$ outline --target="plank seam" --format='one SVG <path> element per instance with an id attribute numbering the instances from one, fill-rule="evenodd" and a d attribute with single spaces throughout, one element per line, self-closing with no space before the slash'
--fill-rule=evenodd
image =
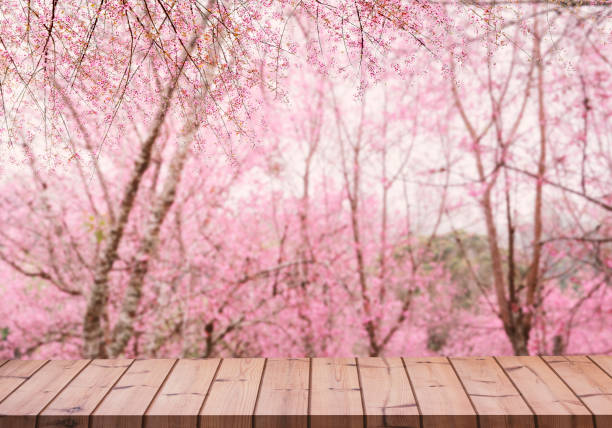
<path id="1" fill-rule="evenodd" d="M 497 359 L 497 357 L 493 356 L 493 359 L 501 369 L 503 373 L 508 379 L 512 384 L 520 396 L 531 411 L 533 415 L 534 424 L 535 428 L 539 428 L 539 424 L 537 414 L 528 401 L 523 395 L 521 391 L 510 376 L 508 374 L 501 364 Z"/>
<path id="2" fill-rule="evenodd" d="M 600 365 L 593 359 L 592 359 L 590 355 L 586 355 L 586 357 L 600 369 L 607 375 L 611 378 L 612 378 L 612 374 L 608 373 L 609 372 Z"/>
<path id="3" fill-rule="evenodd" d="M 312 357 L 308 358 L 309 362 L 309 366 L 308 393 L 307 416 L 307 428 L 311 428 L 311 409 L 312 387 Z"/>
<path id="4" fill-rule="evenodd" d="M 210 395 L 212 388 L 217 378 L 223 359 L 221 358 L 220 358 L 208 388 L 203 401 L 198 412 L 197 417 L 196 427 L 201 428 L 201 414 L 205 404 L 207 400 Z"/>
<path id="5" fill-rule="evenodd" d="M 1 403 L 7 399 L 18 389 L 33 376 L 40 370 L 50 362 L 52 360 L 45 360 L 45 362 L 38 368 L 33 372 L 10 392 L 4 399 L 0 400 L 0 404 Z M 16 361 L 18 360 L 13 360 Z"/>
<path id="6" fill-rule="evenodd" d="M 364 397 L 363 390 L 361 375 L 359 363 L 359 359 L 358 358 L 354 358 L 355 362 L 355 366 L 356 368 L 360 393 L 362 408 L 363 428 L 367 428 L 367 419 L 365 401 Z"/>
<path id="7" fill-rule="evenodd" d="M 473 402 L 471 397 L 466 388 L 453 363 L 451 359 L 447 357 L 444 357 L 449 363 L 450 366 L 459 381 L 461 386 L 465 393 L 476 416 L 477 428 L 481 428 L 481 420 L 480 415 Z"/>
<path id="8" fill-rule="evenodd" d="M 536 415 L 534 411 L 527 401 L 523 396 L 521 392 L 506 372 L 501 365 L 494 357 L 491 358 L 493 359 L 495 364 L 500 368 L 502 374 L 511 384 L 514 389 L 519 395 L 520 398 L 527 407 L 528 407 L 532 414 L 532 419 L 534 423 L 534 428 L 538 428 Z"/>
<path id="9" fill-rule="evenodd" d="M 89 359 L 87 363 L 60 389 L 47 403 L 37 414 L 35 420 L 35 428 L 39 428 L 39 422 L 40 414 L 49 407 L 49 406 L 68 386 L 84 369 L 90 365 L 93 359 Z"/>
<path id="10" fill-rule="evenodd" d="M 88 426 L 90 427 L 93 425 L 92 418 L 95 412 L 105 400 L 110 392 L 111 392 L 117 383 L 122 379 L 125 374 L 131 367 L 136 360 L 137 359 L 132 359 L 131 361 L 125 369 L 121 374 L 115 381 L 92 410 L 88 416 Z"/>
<path id="11" fill-rule="evenodd" d="M 591 414 L 592 419 L 594 428 L 597 428 L 595 415 L 592 411 L 581 398 L 571 387 L 563 378 L 554 368 L 553 366 L 546 361 L 547 360 L 541 357 L 543 356 L 538 356 L 538 358 L 544 362 L 546 366 L 548 366 L 559 379 L 564 383 L 571 393 L 573 393 L 578 399 L 582 404 Z"/>
<path id="12" fill-rule="evenodd" d="M 400 358 L 402 362 L 403 367 L 409 382 L 410 387 L 414 398 L 418 413 L 419 413 L 419 428 L 423 428 L 423 414 L 420 407 L 416 393 L 405 362 L 404 357 Z"/>
<path id="13" fill-rule="evenodd" d="M 259 402 L 260 395 L 262 387 L 263 380 L 265 375 L 268 359 L 269 358 L 265 358 L 260 378 L 257 392 L 255 402 L 253 407 L 252 420 L 252 427 L 255 428 L 256 412 L 257 406 Z"/>
<path id="14" fill-rule="evenodd" d="M 155 400 L 164 386 L 174 369 L 177 365 L 179 361 L 178 357 L 174 362 L 170 369 L 161 383 L 156 391 L 154 395 L 142 414 L 142 428 L 146 428 L 146 417 L 147 413 Z"/>
<path id="15" fill-rule="evenodd" d="M 0 363 L 0 367 L 1 367 L 9 361 L 11 360 L 5 360 Z"/>

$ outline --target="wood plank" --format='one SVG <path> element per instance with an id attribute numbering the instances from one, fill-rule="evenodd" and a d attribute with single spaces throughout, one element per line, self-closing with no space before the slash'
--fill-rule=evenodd
<path id="1" fill-rule="evenodd" d="M 262 359 L 158 360 L 30 361 L 0 360 L 0 428 L 87 428 L 92 427 L 201 428 L 365 428 L 441 428 L 498 428 L 599 428 L 612 425 L 612 356 L 570 356 L 566 357 L 498 357 L 369 358 Z"/>
<path id="2" fill-rule="evenodd" d="M 247 428 L 252 426 L 253 414 L 255 407 L 262 374 L 265 362 L 263 358 L 232 358 L 223 359 L 202 410 L 200 418 L 201 428 Z"/>
<path id="3" fill-rule="evenodd" d="M 492 357 L 454 357 L 450 359 L 477 413 L 481 428 L 535 428 L 535 420 L 533 414 L 517 390 L 501 368 Z"/>
<path id="4" fill-rule="evenodd" d="M 10 360 L 0 368 L 0 403 L 15 390 L 19 386 L 33 375 L 40 368 L 47 363 L 47 360 L 25 360 L 21 361 L 17 360 Z"/>
<path id="5" fill-rule="evenodd" d="M 300 358 L 272 358 L 267 360 L 255 413 L 255 427 L 260 428 L 307 428 L 308 417 L 309 379 L 310 363 L 308 359 Z"/>
<path id="6" fill-rule="evenodd" d="M 593 428 L 592 416 L 579 400 L 555 373 L 539 357 L 531 356 L 517 357 L 513 356 L 496 357 L 500 364 L 536 414 L 538 428 Z"/>
<path id="7" fill-rule="evenodd" d="M 362 428 L 364 421 L 359 380 L 355 358 L 312 358 L 311 405 L 310 411 L 312 428 Z"/>
<path id="8" fill-rule="evenodd" d="M 176 360 L 172 359 L 158 359 L 154 360 L 135 360 L 119 380 L 112 388 L 92 415 L 90 419 L 91 428 L 141 428 L 143 416 L 174 364 Z"/>
<path id="9" fill-rule="evenodd" d="M 404 358 L 409 377 L 413 385 L 417 401 L 422 414 L 423 428 L 477 428 L 477 419 L 476 414 L 462 385 L 449 361 L 443 357 L 429 357 L 427 358 Z"/>
<path id="10" fill-rule="evenodd" d="M 414 428 L 419 427 L 419 411 L 401 358 L 379 358 L 370 357 L 366 358 L 358 358 L 358 370 L 360 375 L 365 415 L 367 428 L 399 427 Z"/>
<path id="11" fill-rule="evenodd" d="M 198 416 L 215 374 L 220 363 L 220 359 L 183 359 L 178 361 L 146 413 L 144 423 L 147 428 L 197 428 Z"/>
<path id="12" fill-rule="evenodd" d="M 606 355 L 590 355 L 589 358 L 593 361 L 603 370 L 610 376 L 612 377 L 612 356 Z"/>
<path id="13" fill-rule="evenodd" d="M 114 360 L 98 359 L 92 361 L 83 371 L 79 373 L 38 417 L 38 428 L 59 428 L 63 427 L 84 428 L 88 427 L 89 416 L 131 364 L 134 360 L 128 359 L 120 359 Z"/>
<path id="14" fill-rule="evenodd" d="M 549 365 L 565 382 L 595 416 L 595 424 L 599 427 L 612 426 L 612 379 L 601 369 L 585 356 L 569 356 L 565 357 L 555 356 L 553 357 L 542 357 Z"/>
<path id="15" fill-rule="evenodd" d="M 20 386 L 0 404 L 0 428 L 36 428 L 36 417 L 72 379 L 88 364 L 91 360 L 54 360 L 45 365 Z"/>

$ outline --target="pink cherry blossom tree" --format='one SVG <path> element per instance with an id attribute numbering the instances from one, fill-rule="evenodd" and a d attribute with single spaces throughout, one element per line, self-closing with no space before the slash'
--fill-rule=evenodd
<path id="1" fill-rule="evenodd" d="M 0 3 L 0 115 L 0 258 L 1 296 L 0 357 L 67 357 L 265 355 L 356 355 L 611 352 L 612 346 L 604 331 L 612 316 L 610 228 L 610 59 L 605 49 L 607 6 L 600 4 L 539 3 L 520 5 L 383 0 L 369 1 L 194 1 L 108 0 L 81 6 L 57 0 L 8 1 Z"/>

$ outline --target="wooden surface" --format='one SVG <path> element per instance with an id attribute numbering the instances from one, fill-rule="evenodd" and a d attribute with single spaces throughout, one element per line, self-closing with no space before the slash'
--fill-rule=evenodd
<path id="1" fill-rule="evenodd" d="M 503 370 L 492 357 L 472 358 L 462 358 L 458 357 L 450 359 L 479 417 L 481 428 L 498 427 L 505 427 L 509 428 L 522 427 L 536 428 L 532 412 Z"/>
<path id="2" fill-rule="evenodd" d="M 358 365 L 361 381 L 363 401 L 365 408 L 367 426 L 376 428 L 383 427 L 419 427 L 419 411 L 401 358 L 358 358 Z"/>
<path id="3" fill-rule="evenodd" d="M 253 359 L 224 359 L 221 364 L 216 377 L 211 387 L 209 395 L 202 409 L 200 420 L 201 427 L 214 428 L 241 428 L 251 427 L 260 384 L 265 363 L 265 359 L 255 358 Z"/>
<path id="4" fill-rule="evenodd" d="M 311 379 L 310 415 L 312 428 L 363 428 L 363 410 L 360 385 L 356 359 L 352 358 L 312 358 Z"/>
<path id="5" fill-rule="evenodd" d="M 387 428 L 597 428 L 612 427 L 612 356 L 555 356 L 548 357 L 312 358 L 203 359 L 32 361 L 0 360 L 0 428 L 108 428 Z"/>
<path id="6" fill-rule="evenodd" d="M 423 428 L 477 428 L 477 420 L 476 413 L 464 388 L 448 359 L 443 357 L 430 357 L 428 358 L 404 358 L 407 371 L 412 383 L 422 416 Z"/>
<path id="7" fill-rule="evenodd" d="M 177 363 L 145 414 L 145 421 L 147 428 L 169 428 L 176 425 L 187 428 L 197 428 L 198 413 L 201 409 L 209 389 L 220 363 L 220 359 L 191 360 L 185 359 Z"/>
<path id="8" fill-rule="evenodd" d="M 0 415 L 8 415 L 0 418 L 0 428 L 36 428 L 36 417 L 55 396 L 90 362 L 86 360 L 65 361 L 58 360 L 49 362 L 34 374 L 0 403 Z"/>
<path id="9" fill-rule="evenodd" d="M 46 361 L 19 361 L 15 360 L 6 362 L 0 367 L 0 403 L 11 393 L 18 387 L 27 380 L 39 369 L 46 364 Z"/>
<path id="10" fill-rule="evenodd" d="M 538 428 L 593 428 L 593 418 L 591 412 L 584 406 L 576 395 L 552 369 L 540 357 L 497 357 L 497 359 L 518 390 L 530 405 L 537 417 Z"/>
<path id="11" fill-rule="evenodd" d="M 553 357 L 543 357 L 546 362 L 565 382 L 577 396 L 580 400 L 595 416 L 595 421 L 597 426 L 608 426 L 612 427 L 612 378 L 603 371 L 595 364 L 585 356 L 570 356 L 566 357 L 558 356 Z"/>
<path id="12" fill-rule="evenodd" d="M 612 356 L 609 356 L 600 355 L 596 356 L 589 356 L 590 359 L 599 366 L 602 370 L 606 371 L 608 375 L 612 376 Z"/>
<path id="13" fill-rule="evenodd" d="M 255 414 L 255 425 L 273 428 L 307 428 L 308 424 L 309 377 L 310 363 L 308 359 L 287 358 L 287 359 L 272 358 L 267 360 L 266 367 L 259 392 L 259 397 Z"/>
<path id="14" fill-rule="evenodd" d="M 70 382 L 68 386 L 52 400 L 45 410 L 40 413 L 38 428 L 64 427 L 88 428 L 89 417 L 96 407 L 108 393 L 112 387 L 127 370 L 133 360 L 117 359 L 119 360 L 94 360 Z"/>
<path id="15" fill-rule="evenodd" d="M 177 360 L 160 359 L 158 360 L 135 360 L 108 393 L 97 407 L 90 418 L 92 428 L 134 428 L 142 426 L 143 416 Z"/>

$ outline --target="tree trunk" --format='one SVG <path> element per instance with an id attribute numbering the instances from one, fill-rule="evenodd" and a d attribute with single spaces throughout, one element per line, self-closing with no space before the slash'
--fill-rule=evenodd
<path id="1" fill-rule="evenodd" d="M 87 358 L 102 358 L 107 357 L 106 346 L 104 339 L 104 332 L 101 320 L 108 300 L 108 287 L 109 275 L 114 263 L 118 257 L 118 249 L 131 211 L 144 174 L 150 165 L 152 149 L 157 139 L 170 106 L 170 102 L 185 63 L 189 55 L 184 52 L 175 75 L 163 96 L 158 110 L 156 114 L 148 137 L 144 142 L 136 159 L 132 173 L 124 192 L 120 205 L 119 214 L 116 221 L 112 226 L 108 239 L 95 268 L 93 286 L 87 304 L 83 325 L 83 355 Z M 195 36 L 190 45 L 191 50 L 195 44 Z"/>
<path id="2" fill-rule="evenodd" d="M 149 261 L 154 254 L 158 240 L 161 227 L 166 216 L 175 200 L 176 192 L 187 155 L 189 151 L 191 138 L 195 130 L 195 125 L 190 124 L 172 159 L 166 179 L 162 190 L 150 211 L 149 218 L 139 249 L 133 260 L 134 269 L 128 283 L 119 317 L 113 331 L 112 342 L 109 348 L 109 356 L 115 358 L 123 351 L 134 331 L 133 324 L 140 301 L 145 276 L 148 271 Z"/>

